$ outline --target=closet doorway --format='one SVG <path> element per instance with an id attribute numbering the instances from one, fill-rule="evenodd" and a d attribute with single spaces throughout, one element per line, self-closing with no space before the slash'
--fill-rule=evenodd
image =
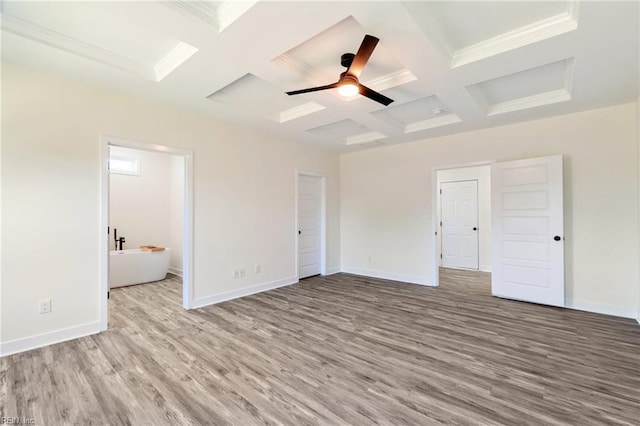
<path id="1" fill-rule="evenodd" d="M 477 270 L 487 272 L 491 272 L 491 164 L 482 164 L 436 170 L 437 216 L 437 266 L 450 268 Z"/>

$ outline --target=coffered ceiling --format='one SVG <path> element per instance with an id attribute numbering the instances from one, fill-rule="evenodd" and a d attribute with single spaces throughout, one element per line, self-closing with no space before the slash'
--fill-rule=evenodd
<path id="1" fill-rule="evenodd" d="M 639 97 L 639 3 L 603 1 L 512 2 L 344 1 L 233 1 L 221 2 L 184 0 L 164 2 L 50 2 L 2 1 L 2 61 L 21 64 L 158 101 L 167 102 L 274 135 L 343 152 L 393 144 L 634 101 Z M 361 82 L 395 101 L 386 107 L 362 96 L 343 98 L 335 89 L 288 97 L 284 92 L 336 82 L 345 69 L 339 64 L 342 53 L 355 53 L 366 33 L 381 39 L 360 78 Z"/>

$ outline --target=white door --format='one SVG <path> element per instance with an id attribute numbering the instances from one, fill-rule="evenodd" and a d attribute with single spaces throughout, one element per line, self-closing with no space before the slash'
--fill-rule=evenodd
<path id="1" fill-rule="evenodd" d="M 498 163 L 492 166 L 492 221 L 493 231 L 492 246 L 493 258 L 492 281 L 492 292 L 495 296 L 562 307 L 565 305 L 564 294 L 563 193 L 562 155 Z"/>
<path id="2" fill-rule="evenodd" d="M 300 279 L 321 273 L 321 232 L 322 224 L 321 220 L 322 210 L 322 198 L 321 178 L 307 175 L 299 175 L 298 180 L 298 278 Z"/>
<path id="3" fill-rule="evenodd" d="M 478 269 L 479 262 L 478 249 L 478 184 L 476 179 L 471 181 L 442 182 L 440 187 L 441 195 L 441 250 L 443 267 Z"/>

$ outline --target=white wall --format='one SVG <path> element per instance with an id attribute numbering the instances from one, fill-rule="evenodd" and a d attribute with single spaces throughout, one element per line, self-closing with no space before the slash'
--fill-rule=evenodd
<path id="1" fill-rule="evenodd" d="M 503 161 L 559 154 L 564 154 L 565 269 L 567 302 L 569 306 L 631 317 L 636 317 L 638 274 L 638 171 L 635 103 L 437 138 L 341 155 L 341 249 L 343 270 L 393 278 L 419 283 L 434 284 L 435 259 L 432 202 L 432 170 L 436 168 L 490 160 Z"/>
<path id="2" fill-rule="evenodd" d="M 259 285 L 279 285 L 296 281 L 295 260 L 295 170 L 299 169 L 327 175 L 327 224 L 328 268 L 339 268 L 339 161 L 337 155 L 291 141 L 280 140 L 249 129 L 220 122 L 211 117 L 147 101 L 9 64 L 2 64 L 2 245 L 12 250 L 2 252 L 2 352 L 6 353 L 94 332 L 99 329 L 99 235 L 104 231 L 100 224 L 101 134 L 192 150 L 194 154 L 194 216 L 193 289 L 196 302 L 206 303 L 231 292 L 241 292 Z M 38 299 L 52 298 L 52 313 L 38 315 Z M 244 278 L 234 280 L 231 269 L 245 266 L 248 273 Z M 262 274 L 254 274 L 252 264 L 262 264 Z"/>
<path id="3" fill-rule="evenodd" d="M 437 185 L 437 189 L 441 188 L 441 182 L 451 182 L 469 180 L 477 180 L 478 184 L 478 235 L 479 257 L 479 270 L 487 272 L 491 272 L 491 165 L 485 165 L 479 166 L 438 170 L 436 175 Z M 441 232 L 438 232 L 437 241 L 436 261 L 441 265 Z M 438 224 L 441 220 L 441 211 L 440 196 L 438 196 L 436 212 Z"/>

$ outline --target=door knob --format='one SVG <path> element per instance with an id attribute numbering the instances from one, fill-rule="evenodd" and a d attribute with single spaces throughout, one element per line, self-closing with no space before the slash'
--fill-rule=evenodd
<path id="1" fill-rule="evenodd" d="M 556 235 L 553 239 L 556 241 L 560 241 L 562 239 L 561 237 Z"/>
<path id="2" fill-rule="evenodd" d="M 301 230 L 298 230 L 298 234 L 300 235 L 301 234 Z"/>
<path id="3" fill-rule="evenodd" d="M 473 227 L 473 230 L 476 231 L 477 229 L 477 227 Z"/>

